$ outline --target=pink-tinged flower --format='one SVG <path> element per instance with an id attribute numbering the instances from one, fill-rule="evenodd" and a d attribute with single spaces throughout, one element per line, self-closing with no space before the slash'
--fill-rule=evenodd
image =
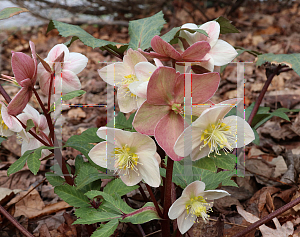
<path id="1" fill-rule="evenodd" d="M 184 108 L 184 95 L 185 75 L 187 75 L 192 78 L 192 100 L 193 104 L 198 104 L 206 102 L 213 96 L 219 85 L 220 77 L 218 73 L 195 74 L 179 74 L 175 69 L 168 67 L 160 67 L 154 71 L 149 82 L 147 92 L 147 99 L 138 110 L 135 116 L 133 123 L 134 128 L 140 133 L 150 135 L 154 135 L 157 142 L 164 150 L 171 159 L 176 160 L 180 160 L 183 158 L 177 155 L 176 155 L 173 149 L 175 142 L 184 129 L 184 118 L 182 117 Z"/>
<path id="2" fill-rule="evenodd" d="M 189 45 L 193 45 L 198 42 L 207 41 L 210 45 L 211 49 L 207 53 L 204 58 L 205 61 L 199 64 L 210 71 L 213 71 L 214 65 L 218 66 L 222 66 L 231 62 L 238 54 L 234 48 L 228 43 L 223 40 L 218 39 L 220 32 L 220 26 L 218 22 L 214 21 L 210 21 L 198 27 L 196 24 L 190 23 L 185 24 L 180 28 L 197 29 L 201 29 L 207 32 L 209 37 L 206 37 L 205 35 L 198 32 L 191 33 L 186 30 L 180 31 L 180 36 L 186 40 Z M 179 45 L 183 48 L 183 47 L 180 41 Z"/>
<path id="3" fill-rule="evenodd" d="M 143 55 L 150 59 L 157 58 L 161 60 L 162 61 L 168 61 L 172 59 L 176 61 L 185 62 L 195 62 L 206 61 L 208 60 L 204 58 L 206 54 L 210 51 L 210 46 L 208 42 L 204 41 L 197 42 L 186 49 L 185 51 L 181 52 L 177 51 L 173 46 L 162 39 L 158 36 L 154 36 L 151 41 L 151 45 L 152 49 L 156 52 L 151 52 L 149 53 L 145 52 L 140 49 L 139 50 Z"/>
<path id="4" fill-rule="evenodd" d="M 22 126 L 19 122 L 15 117 L 8 114 L 6 106 L 1 100 L 0 102 L 0 106 L 1 110 L 0 115 L 0 135 L 3 136 L 7 137 L 13 135 L 15 131 L 16 132 L 20 132 L 22 130 Z"/>
<path id="5" fill-rule="evenodd" d="M 147 61 L 147 60 L 140 52 L 129 49 L 123 59 L 123 62 L 118 62 L 107 66 L 97 71 L 101 78 L 107 83 L 118 87 L 117 93 L 117 97 L 119 106 L 121 112 L 126 113 L 130 112 L 140 107 L 142 103 L 146 100 L 146 94 L 148 82 L 150 77 L 157 67 Z M 156 66 L 163 66 L 159 60 L 155 60 Z"/>
<path id="6" fill-rule="evenodd" d="M 37 63 L 35 49 L 35 45 L 30 41 L 30 46 L 32 54 L 32 58 L 24 53 L 18 52 L 12 52 L 12 69 L 16 80 L 21 87 L 21 89 L 8 105 L 7 107 L 9 115 L 17 115 L 21 113 L 29 101 L 32 95 L 32 89 L 35 85 L 37 72 Z"/>
<path id="7" fill-rule="evenodd" d="M 68 93 L 77 90 L 81 89 L 81 84 L 76 74 L 80 73 L 86 66 L 88 61 L 87 57 L 79 53 L 72 52 L 70 53 L 67 47 L 63 44 L 58 44 L 53 47 L 48 54 L 47 58 L 44 59 L 48 64 L 53 72 L 55 72 L 55 79 L 53 82 L 52 87 L 56 83 L 61 83 L 62 89 L 61 87 L 63 93 Z M 47 71 L 41 63 L 39 63 L 38 68 L 37 75 L 39 79 L 40 87 L 43 93 L 47 95 L 49 94 L 50 81 L 51 77 L 51 73 Z M 60 62 L 56 62 L 56 60 L 62 53 L 64 51 L 64 59 Z M 53 94 L 53 88 L 52 91 Z"/>
<path id="8" fill-rule="evenodd" d="M 27 120 L 31 119 L 36 127 L 30 129 L 34 132 L 44 140 L 46 135 L 47 137 L 49 133 L 49 128 L 45 116 L 40 114 L 38 111 L 28 104 L 25 108 L 23 113 L 22 113 L 17 116 L 20 121 L 26 125 L 27 124 Z M 27 150 L 31 150 L 36 149 L 44 145 L 30 134 L 26 133 L 27 134 L 21 134 L 23 140 L 21 148 L 21 154 L 23 155 Z M 50 154 L 49 150 L 44 149 L 42 152 L 45 156 Z"/>
<path id="9" fill-rule="evenodd" d="M 168 215 L 171 220 L 177 219 L 177 223 L 179 231 L 183 234 L 187 232 L 191 228 L 198 218 L 202 218 L 206 223 L 209 217 L 207 213 L 208 211 L 212 211 L 213 201 L 214 199 L 218 199 L 230 195 L 228 192 L 221 190 L 208 190 L 204 191 L 205 189 L 205 183 L 201 181 L 194 181 L 185 188 L 182 193 L 181 197 L 176 200 L 172 205 L 169 210 Z"/>
<path id="10" fill-rule="evenodd" d="M 159 164 L 157 160 L 156 145 L 154 141 L 148 136 L 135 132 L 130 132 L 108 127 L 102 127 L 98 129 L 97 134 L 100 138 L 107 140 L 106 142 L 101 142 L 91 149 L 88 156 L 98 165 L 105 168 L 108 168 L 108 163 L 112 161 L 114 164 L 115 171 L 127 186 L 132 186 L 138 183 L 143 179 L 147 184 L 153 187 L 159 187 L 161 182 L 159 170 Z M 109 149 L 112 148 L 110 153 Z"/>
<path id="11" fill-rule="evenodd" d="M 226 114 L 243 99 L 231 99 L 216 105 L 211 108 L 207 109 L 188 127 L 184 131 L 178 138 L 174 146 L 175 153 L 180 156 L 186 156 L 191 155 L 191 159 L 194 161 L 202 158 L 214 152 L 219 155 L 219 149 L 223 149 L 228 152 L 234 148 L 238 148 L 248 144 L 255 139 L 254 133 L 249 124 L 243 119 L 237 116 L 229 116 L 224 118 Z"/>

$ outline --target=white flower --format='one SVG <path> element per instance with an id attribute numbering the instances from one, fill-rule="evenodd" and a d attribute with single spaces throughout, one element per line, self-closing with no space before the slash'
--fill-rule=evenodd
<path id="1" fill-rule="evenodd" d="M 178 228 L 181 233 L 182 234 L 186 233 L 192 226 L 196 222 L 197 218 L 202 218 L 206 223 L 209 217 L 207 213 L 208 211 L 212 211 L 211 209 L 213 205 L 213 200 L 221 198 L 231 194 L 227 192 L 222 190 L 209 190 L 205 191 L 205 183 L 201 181 L 194 181 L 185 188 L 182 193 L 181 197 L 176 200 L 172 205 L 169 210 L 168 215 L 171 220 L 177 219 Z"/>
<path id="2" fill-rule="evenodd" d="M 155 71 L 157 67 L 148 62 L 147 60 L 140 52 L 129 49 L 123 59 L 123 62 L 118 62 L 107 66 L 97 71 L 101 78 L 107 83 L 118 87 L 117 94 L 118 104 L 119 102 L 120 111 L 124 113 L 128 113 L 135 109 L 139 108 L 146 99 L 147 86 L 151 75 Z M 163 66 L 159 60 L 155 60 L 157 66 Z"/>
<path id="3" fill-rule="evenodd" d="M 0 102 L 0 106 L 1 110 L 0 115 L 0 135 L 3 136 L 10 136 L 14 134 L 14 132 L 20 132 L 24 130 L 20 122 L 13 115 L 9 115 L 8 112 L 6 105 L 1 101 Z"/>
<path id="4" fill-rule="evenodd" d="M 255 139 L 254 133 L 249 124 L 243 119 L 237 116 L 229 116 L 224 118 L 227 113 L 242 99 L 231 99 L 216 105 L 211 108 L 207 109 L 180 135 L 175 143 L 174 148 L 175 153 L 180 156 L 185 157 L 191 154 L 191 159 L 194 161 L 204 157 L 213 152 L 220 155 L 219 148 L 223 149 L 228 152 L 234 148 L 238 148 L 248 144 Z"/>
<path id="5" fill-rule="evenodd" d="M 156 144 L 150 137 L 136 132 L 129 132 L 114 128 L 104 127 L 98 128 L 97 135 L 101 138 L 107 140 L 106 142 L 101 142 L 91 149 L 88 156 L 98 165 L 105 168 L 109 168 L 109 162 L 113 162 L 115 171 L 127 186 L 132 186 L 138 183 L 143 179 L 147 184 L 153 187 L 159 187 L 161 180 L 160 181 L 159 165 L 156 156 Z"/>
<path id="6" fill-rule="evenodd" d="M 201 29 L 207 32 L 209 37 L 206 37 L 205 35 L 198 32 L 191 33 L 184 30 L 180 32 L 180 37 L 186 39 L 187 43 L 191 45 L 199 41 L 206 41 L 210 44 L 211 48 L 209 52 L 205 55 L 204 59 L 209 61 L 205 62 L 198 63 L 202 66 L 210 71 L 214 71 L 214 66 L 222 66 L 231 62 L 238 54 L 234 48 L 228 43 L 223 40 L 218 39 L 220 32 L 220 26 L 218 22 L 214 21 L 209 21 L 199 27 L 195 24 L 191 23 L 184 24 L 181 28 L 196 29 Z M 179 40 L 179 44 L 183 50 L 183 44 Z"/>

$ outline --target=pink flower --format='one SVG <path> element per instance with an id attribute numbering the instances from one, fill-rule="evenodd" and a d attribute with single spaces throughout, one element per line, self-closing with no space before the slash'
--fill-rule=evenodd
<path id="1" fill-rule="evenodd" d="M 21 113 L 29 101 L 32 95 L 32 89 L 34 86 L 36 81 L 37 67 L 37 63 L 35 49 L 35 45 L 30 41 L 30 46 L 32 53 L 32 58 L 25 54 L 20 52 L 12 52 L 12 68 L 15 78 L 18 83 L 22 87 L 21 89 L 8 105 L 7 109 L 10 115 L 17 115 Z"/>
<path id="2" fill-rule="evenodd" d="M 185 24 L 180 28 L 197 29 L 201 29 L 207 32 L 209 37 L 206 37 L 205 35 L 198 32 L 191 33 L 184 30 L 180 32 L 180 36 L 186 40 L 189 45 L 193 45 L 198 42 L 202 42 L 204 41 L 208 42 L 211 48 L 204 57 L 205 61 L 199 64 L 204 67 L 210 71 L 213 71 L 214 66 L 222 66 L 231 62 L 238 54 L 234 48 L 228 43 L 223 40 L 218 39 L 220 32 L 220 26 L 218 22 L 214 21 L 210 21 L 198 27 L 196 24 L 190 23 Z M 179 44 L 183 50 L 182 42 L 177 43 Z"/>
<path id="3" fill-rule="evenodd" d="M 63 44 L 58 44 L 52 48 L 48 54 L 47 58 L 44 59 L 55 73 L 55 82 L 57 86 L 61 79 L 62 81 L 62 92 L 65 93 L 81 89 L 81 84 L 76 74 L 80 73 L 86 66 L 88 61 L 87 57 L 79 53 L 73 53 L 75 52 L 70 53 L 67 47 Z M 50 81 L 51 77 L 51 73 L 46 70 L 41 63 L 38 66 L 38 70 L 37 75 L 39 79 L 40 87 L 44 94 L 48 94 L 49 92 Z M 54 62 L 60 56 L 63 51 L 64 53 L 64 57 L 62 62 Z"/>
<path id="4" fill-rule="evenodd" d="M 152 47 L 155 52 L 151 52 L 149 53 L 145 52 L 140 49 L 139 50 L 144 56 L 150 59 L 157 58 L 161 60 L 162 61 L 169 61 L 170 59 L 174 59 L 175 61 L 179 61 L 184 62 L 182 61 L 190 62 L 199 61 L 203 61 L 206 54 L 210 51 L 210 47 L 209 43 L 205 41 L 201 41 L 194 44 L 187 48 L 184 52 L 180 52 L 176 50 L 173 46 L 162 39 L 158 36 L 154 36 L 151 41 L 151 45 Z"/>
<path id="5" fill-rule="evenodd" d="M 175 69 L 168 67 L 160 67 L 154 71 L 149 81 L 147 92 L 147 99 L 138 110 L 135 116 L 133 123 L 134 128 L 140 133 L 150 135 L 154 135 L 158 143 L 173 160 L 179 160 L 183 159 L 175 153 L 173 149 L 175 142 L 184 129 L 184 119 L 182 116 L 184 107 L 184 91 L 185 75 L 188 75 L 192 77 L 192 95 L 193 103 L 197 104 L 205 102 L 210 99 L 217 89 L 219 84 L 220 78 L 218 73 L 194 74 L 179 74 Z"/>
<path id="6" fill-rule="evenodd" d="M 23 128 L 19 121 L 14 117 L 16 116 L 9 115 L 7 109 L 6 105 L 1 101 L 0 102 L 0 106 L 1 110 L 0 115 L 0 135 L 3 136 L 10 136 L 14 134 L 14 132 L 21 132 Z"/>

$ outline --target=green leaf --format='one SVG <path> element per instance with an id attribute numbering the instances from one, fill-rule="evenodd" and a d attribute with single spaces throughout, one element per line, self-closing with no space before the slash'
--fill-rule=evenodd
<path id="1" fill-rule="evenodd" d="M 132 21 L 129 22 L 129 27 L 128 29 L 130 37 L 129 48 L 136 50 L 140 48 L 143 50 L 148 48 L 151 47 L 151 42 L 152 38 L 156 35 L 159 35 L 161 30 L 166 22 L 164 20 L 162 11 L 161 11 L 156 14 L 150 17 Z"/>
<path id="2" fill-rule="evenodd" d="M 119 112 L 118 115 L 107 124 L 107 127 L 114 127 L 120 129 L 121 129 L 128 131 L 135 132 L 137 131 L 133 128 L 132 123 L 136 112 L 130 115 L 128 121 L 122 112 Z"/>
<path id="3" fill-rule="evenodd" d="M 212 157 L 213 161 L 214 159 L 215 165 L 219 168 L 220 168 L 228 170 L 234 170 L 236 163 L 236 156 L 229 153 L 227 154 L 226 155 L 224 151 L 220 151 L 220 154 L 222 155 L 216 155 L 216 157 Z"/>
<path id="4" fill-rule="evenodd" d="M 163 40 L 169 43 L 170 41 L 174 39 L 175 35 L 179 32 L 181 27 L 175 27 L 173 28 L 169 31 L 160 37 L 163 39 Z"/>
<path id="5" fill-rule="evenodd" d="M 256 130 L 257 129 L 252 128 L 253 132 L 254 132 L 255 138 L 252 142 L 254 144 L 259 146 L 260 144 L 259 136 Z"/>
<path id="6" fill-rule="evenodd" d="M 71 205 L 75 207 L 84 207 L 89 205 L 89 200 L 82 192 L 78 190 L 73 186 L 67 185 L 69 184 L 63 184 L 65 185 L 57 186 L 53 189 L 55 193 L 66 202 Z"/>
<path id="7" fill-rule="evenodd" d="M 73 36 L 70 40 L 64 43 L 67 47 L 70 47 L 73 42 L 79 39 L 77 36 Z"/>
<path id="8" fill-rule="evenodd" d="M 35 125 L 32 119 L 28 119 L 26 123 L 26 132 L 28 132 L 31 128 L 35 127 Z"/>
<path id="9" fill-rule="evenodd" d="M 217 21 L 220 25 L 220 34 L 235 33 L 240 33 L 240 32 L 235 26 L 231 24 L 231 21 L 230 21 L 226 18 L 222 16 L 221 16 L 214 20 Z"/>
<path id="10" fill-rule="evenodd" d="M 61 96 L 62 97 L 55 102 L 55 103 L 60 104 L 61 102 L 61 100 L 66 101 L 66 100 L 70 100 L 74 98 L 82 95 L 86 93 L 86 91 L 80 90 L 75 90 L 77 91 L 73 91 Z M 54 103 L 53 103 L 50 108 L 48 113 L 52 112 L 53 110 L 54 112 L 55 105 L 54 107 Z"/>
<path id="11" fill-rule="evenodd" d="M 8 177 L 11 174 L 15 173 L 23 168 L 26 162 L 26 161 L 30 155 L 30 153 L 33 151 L 26 151 L 23 155 L 8 168 L 7 173 Z"/>
<path id="12" fill-rule="evenodd" d="M 29 12 L 29 10 L 25 8 L 15 7 L 7 7 L 9 8 L 4 8 L 4 9 L 0 11 L 0 20 L 1 20 L 12 17 L 13 16 L 19 14 L 23 12 Z"/>
<path id="13" fill-rule="evenodd" d="M 59 32 L 61 36 L 66 37 L 73 36 L 78 37 L 79 40 L 86 45 L 92 47 L 93 49 L 97 47 L 102 47 L 108 45 L 119 45 L 120 43 L 103 40 L 95 38 L 84 30 L 78 26 L 57 21 L 53 20 L 50 20 L 47 31 L 47 33 L 52 30 L 56 28 Z"/>
<path id="14" fill-rule="evenodd" d="M 75 171 L 74 176 L 78 175 L 80 169 L 83 164 L 85 163 L 83 159 L 82 155 L 77 155 L 75 159 Z"/>
<path id="15" fill-rule="evenodd" d="M 45 175 L 48 181 L 51 185 L 55 187 L 55 186 L 59 186 L 64 184 L 65 180 L 65 179 L 51 172 L 47 172 Z"/>
<path id="16" fill-rule="evenodd" d="M 268 54 L 263 54 L 258 56 L 256 64 L 258 66 L 260 66 L 266 62 L 270 62 L 272 64 L 276 64 L 276 65 L 280 64 L 285 65 L 291 68 L 299 75 L 300 75 L 300 53 L 290 54 L 274 54 L 270 53 Z"/>
<path id="17" fill-rule="evenodd" d="M 125 219 L 120 220 L 120 222 L 130 222 L 133 224 L 142 224 L 148 222 L 152 220 L 156 220 L 161 219 L 158 215 L 155 208 L 153 203 L 151 202 L 147 202 L 143 207 L 139 209 L 134 211 L 136 214 L 123 218 Z M 129 214 L 126 215 L 130 215 L 130 212 Z"/>
<path id="18" fill-rule="evenodd" d="M 118 219 L 113 219 L 105 224 L 101 224 L 99 228 L 90 236 L 92 237 L 104 237 L 111 236 L 117 228 L 119 223 Z"/>
<path id="19" fill-rule="evenodd" d="M 4 137 L 0 136 L 0 145 L 3 141 L 7 140 L 7 137 Z"/>
<path id="20" fill-rule="evenodd" d="M 109 194 L 113 196 L 117 193 L 120 196 L 122 196 L 138 188 L 140 186 L 136 185 L 132 186 L 128 186 L 120 179 L 114 179 L 105 186 L 103 190 L 104 192 Z"/>
<path id="21" fill-rule="evenodd" d="M 235 171 L 222 171 L 218 173 L 215 173 L 207 170 L 203 170 L 201 178 L 201 182 L 202 180 L 206 185 L 205 190 L 213 190 L 217 188 L 218 186 L 224 182 L 227 186 L 231 184 L 230 183 L 228 180 L 232 179 L 231 178 L 235 173 Z"/>
<path id="22" fill-rule="evenodd" d="M 28 167 L 33 174 L 36 175 L 39 170 L 39 168 L 41 164 L 40 157 L 41 159 L 41 150 L 37 150 L 39 149 L 35 150 L 38 152 L 32 152 L 34 153 L 30 154 L 27 160 L 27 163 Z"/>
<path id="23" fill-rule="evenodd" d="M 50 170 L 54 171 L 54 175 L 55 174 L 59 176 L 64 176 L 64 174 L 63 174 L 61 169 L 58 163 L 54 164 L 54 165 L 50 167 Z M 67 169 L 69 173 L 70 175 L 71 173 L 71 168 L 67 162 L 66 165 Z"/>
<path id="24" fill-rule="evenodd" d="M 75 215 L 81 219 L 77 219 L 73 224 L 91 224 L 108 221 L 111 220 L 121 218 L 121 215 L 119 214 L 112 213 L 106 212 L 102 212 L 93 208 L 83 207 L 75 210 Z"/>
<path id="25" fill-rule="evenodd" d="M 211 170 L 211 171 L 215 172 L 216 170 L 216 165 L 214 159 L 213 159 L 210 157 L 205 157 L 203 158 L 202 158 L 198 160 L 193 162 L 193 166 L 196 167 L 203 169 Z"/>

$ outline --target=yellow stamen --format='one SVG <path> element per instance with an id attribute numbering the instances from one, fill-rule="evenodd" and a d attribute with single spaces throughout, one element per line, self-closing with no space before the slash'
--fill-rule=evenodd
<path id="1" fill-rule="evenodd" d="M 201 217 L 205 222 L 208 220 L 209 216 L 207 213 L 207 211 L 212 211 L 211 206 L 212 208 L 212 204 L 207 202 L 202 196 L 195 196 L 197 197 L 193 197 L 186 203 L 185 207 L 188 215 L 199 217 Z"/>

